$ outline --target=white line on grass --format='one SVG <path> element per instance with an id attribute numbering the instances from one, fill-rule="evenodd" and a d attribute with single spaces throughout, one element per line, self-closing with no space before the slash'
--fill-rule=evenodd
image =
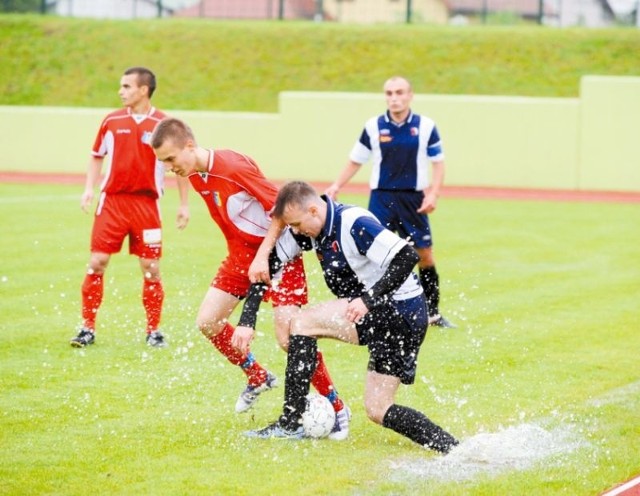
<path id="1" fill-rule="evenodd" d="M 37 202 L 49 202 L 63 200 L 73 200 L 80 201 L 80 195 L 49 195 L 45 196 L 39 195 L 29 197 L 25 196 L 13 197 L 0 197 L 0 204 L 32 203 Z"/>
<path id="2" fill-rule="evenodd" d="M 607 492 L 602 494 L 601 496 L 615 496 L 620 494 L 627 490 L 640 485 L 640 476 L 637 476 L 629 481 Z"/>

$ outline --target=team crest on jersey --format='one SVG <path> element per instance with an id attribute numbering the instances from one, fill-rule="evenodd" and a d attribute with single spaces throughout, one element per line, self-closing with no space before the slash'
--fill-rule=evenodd
<path id="1" fill-rule="evenodd" d="M 213 193 L 213 200 L 215 204 L 219 207 L 222 206 L 222 203 L 219 192 L 215 191 Z"/>
<path id="2" fill-rule="evenodd" d="M 148 145 L 151 143 L 151 139 L 152 133 L 148 131 L 146 131 L 142 134 L 141 141 L 142 143 Z"/>
<path id="3" fill-rule="evenodd" d="M 334 240 L 331 245 L 331 248 L 333 252 L 337 253 L 341 251 L 340 246 L 337 240 Z"/>
<path id="4" fill-rule="evenodd" d="M 412 127 L 411 126 L 410 131 L 411 136 L 418 136 L 419 132 L 419 131 L 417 127 Z"/>

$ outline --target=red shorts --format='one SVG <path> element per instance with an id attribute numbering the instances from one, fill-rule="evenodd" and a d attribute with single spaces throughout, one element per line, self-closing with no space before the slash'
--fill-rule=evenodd
<path id="1" fill-rule="evenodd" d="M 162 251 L 161 222 L 158 201 L 148 196 L 131 194 L 113 194 L 111 195 L 101 195 L 95 215 L 91 238 L 91 251 L 112 254 L 120 252 L 125 238 L 129 237 L 129 253 L 143 258 L 160 259 Z"/>
<path id="2" fill-rule="evenodd" d="M 281 279 L 268 290 L 263 301 L 271 301 L 274 307 L 291 305 L 302 306 L 308 303 L 308 294 L 303 259 L 299 256 L 287 263 L 283 270 Z M 251 284 L 247 274 L 249 266 L 254 256 L 245 256 L 229 255 L 223 262 L 210 285 L 240 298 L 245 297 Z"/>

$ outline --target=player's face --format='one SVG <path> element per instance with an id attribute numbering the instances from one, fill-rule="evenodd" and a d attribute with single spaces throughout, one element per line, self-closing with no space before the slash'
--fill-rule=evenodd
<path id="1" fill-rule="evenodd" d="M 168 139 L 159 147 L 154 149 L 157 159 L 163 162 L 166 169 L 170 170 L 179 176 L 186 177 L 196 172 L 196 159 L 195 146 L 192 140 L 188 140 L 185 146 L 181 147 L 175 144 L 173 140 Z"/>
<path id="2" fill-rule="evenodd" d="M 394 115 L 401 115 L 405 113 L 409 110 L 413 95 L 410 85 L 406 80 L 398 78 L 388 81 L 384 87 L 385 98 L 389 112 Z"/>
<path id="3" fill-rule="evenodd" d="M 137 74 L 130 74 L 128 75 L 122 75 L 120 82 L 120 88 L 118 94 L 122 102 L 125 107 L 135 107 L 147 98 L 148 90 L 148 86 L 138 86 Z"/>
<path id="4" fill-rule="evenodd" d="M 282 219 L 296 234 L 300 234 L 314 238 L 318 237 L 320 235 L 323 225 L 323 221 L 320 217 L 318 207 L 314 205 L 305 208 L 301 208 L 296 206 L 289 206 L 285 208 Z"/>

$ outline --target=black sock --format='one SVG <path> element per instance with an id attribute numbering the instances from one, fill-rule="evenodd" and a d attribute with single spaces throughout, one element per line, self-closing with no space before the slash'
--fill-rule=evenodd
<path id="1" fill-rule="evenodd" d="M 439 302 L 440 298 L 439 285 L 439 277 L 434 265 L 433 267 L 419 268 L 419 278 L 427 299 L 429 316 L 432 317 L 439 314 Z"/>
<path id="2" fill-rule="evenodd" d="M 451 448 L 458 444 L 458 441 L 450 434 L 432 422 L 422 413 L 407 407 L 393 404 L 387 411 L 384 417 L 382 425 L 404 436 L 421 445 L 443 453 L 449 452 Z"/>
<path id="3" fill-rule="evenodd" d="M 298 335 L 290 336 L 287 358 L 287 363 L 285 375 L 284 403 L 283 412 L 279 420 L 281 425 L 288 430 L 294 430 L 299 427 L 302 415 L 306 407 L 306 397 L 309 392 L 311 378 L 316 368 L 317 352 L 317 340 L 311 337 Z"/>

